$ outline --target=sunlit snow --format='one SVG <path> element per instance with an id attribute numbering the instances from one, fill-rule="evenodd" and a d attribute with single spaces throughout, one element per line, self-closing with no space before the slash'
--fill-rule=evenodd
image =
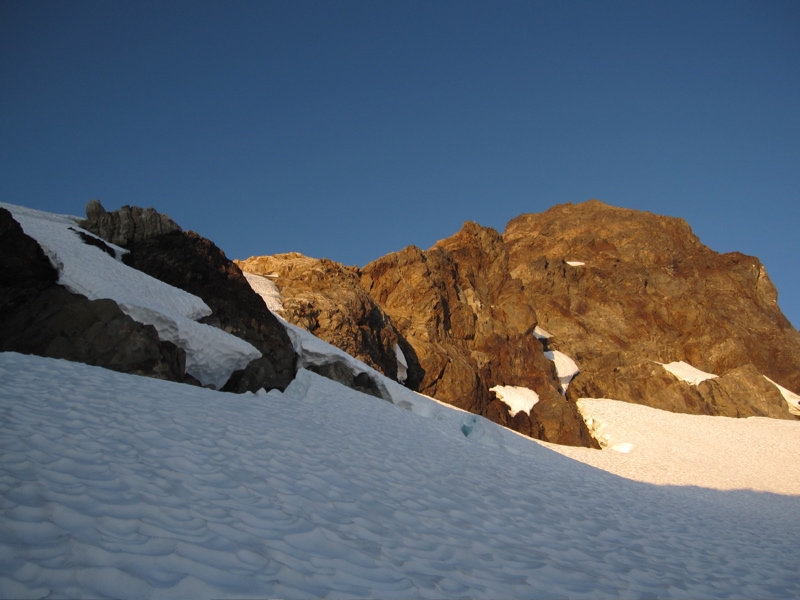
<path id="1" fill-rule="evenodd" d="M 778 384 L 769 378 L 765 377 L 769 382 L 776 386 L 787 403 L 789 412 L 795 415 L 800 415 L 800 395 L 797 394 Z"/>
<path id="2" fill-rule="evenodd" d="M 282 297 L 278 287 L 271 279 L 265 276 L 257 275 L 243 271 L 243 274 L 251 287 L 264 301 L 268 309 L 273 312 L 279 312 L 283 310 L 282 301 Z"/>
<path id="3" fill-rule="evenodd" d="M 562 392 L 566 392 L 570 381 L 581 371 L 575 361 L 565 354 L 559 351 L 545 351 L 545 357 L 554 362 Z"/>
<path id="4" fill-rule="evenodd" d="M 666 364 L 659 363 L 668 371 L 674 375 L 679 379 L 687 382 L 693 385 L 697 385 L 703 381 L 710 379 L 717 378 L 717 375 L 705 372 L 698 369 L 683 361 L 678 361 Z"/>
<path id="5" fill-rule="evenodd" d="M 404 383 L 407 378 L 407 372 L 408 366 L 406 358 L 399 345 L 395 343 L 394 349 L 397 365 L 397 379 L 400 383 Z"/>
<path id="6" fill-rule="evenodd" d="M 645 406 L 604 399 L 580 399 L 577 404 L 587 423 L 607 450 L 600 451 L 547 444 L 550 448 L 565 455 L 631 479 L 662 485 L 694 485 L 722 490 L 745 489 L 793 495 L 800 499 L 800 422 L 760 417 L 742 418 L 677 414 Z M 628 451 L 624 456 L 610 450 L 615 449 Z"/>
<path id="7" fill-rule="evenodd" d="M 585 264 L 584 262 L 578 261 L 565 261 L 567 265 L 572 266 L 584 266 Z"/>
<path id="8" fill-rule="evenodd" d="M 541 340 L 545 340 L 549 339 L 554 336 L 539 326 L 537 325 L 534 329 L 534 334 L 537 339 Z"/>
<path id="9" fill-rule="evenodd" d="M 495 392 L 497 398 L 507 405 L 509 409 L 509 413 L 512 417 L 520 412 L 524 412 L 530 415 L 530 411 L 539 400 L 538 394 L 534 391 L 525 387 L 515 386 L 505 386 L 499 385 L 491 388 L 491 391 Z"/>

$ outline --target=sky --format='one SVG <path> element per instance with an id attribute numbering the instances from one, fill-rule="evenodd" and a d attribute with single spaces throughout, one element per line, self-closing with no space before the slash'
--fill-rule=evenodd
<path id="1" fill-rule="evenodd" d="M 738 251 L 761 258 L 778 289 L 780 306 L 796 327 L 800 322 L 800 284 L 796 277 L 800 246 L 800 4 L 795 1 L 719 2 L 381 1 L 127 2 L 0 0 L 0 201 L 58 213 L 81 214 L 88 200 L 98 197 L 110 211 L 124 205 L 152 206 L 219 245 L 231 259 L 293 251 L 358 266 L 414 243 L 424 249 L 455 233 L 467 219 L 501 231 L 512 217 L 595 198 L 607 204 L 685 218 L 703 242 L 718 252 Z"/>

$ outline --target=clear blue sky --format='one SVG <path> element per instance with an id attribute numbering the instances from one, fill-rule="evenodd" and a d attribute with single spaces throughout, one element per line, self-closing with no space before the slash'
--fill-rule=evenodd
<path id="1" fill-rule="evenodd" d="M 609 204 L 685 218 L 706 245 L 720 252 L 739 251 L 760 257 L 779 290 L 781 307 L 795 325 L 800 324 L 800 241 L 800 1 L 562 1 L 218 1 L 4 1 L 0 2 L 0 200 L 60 213 L 81 214 L 88 199 L 99 198 L 109 210 L 124 204 L 153 206 L 217 243 L 232 258 L 292 251 L 358 266 L 412 243 L 426 249 L 470 220 L 502 230 L 510 218 L 557 204 L 597 198 Z"/>

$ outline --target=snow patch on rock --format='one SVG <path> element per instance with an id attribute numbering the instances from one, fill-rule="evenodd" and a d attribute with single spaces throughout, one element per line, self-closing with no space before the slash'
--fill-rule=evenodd
<path id="1" fill-rule="evenodd" d="M 578 366 L 573 359 L 559 351 L 555 350 L 544 352 L 545 357 L 554 362 L 562 393 L 566 393 L 569 383 L 580 371 Z"/>
<path id="2" fill-rule="evenodd" d="M 507 386 L 499 385 L 490 388 L 503 403 L 507 405 L 509 414 L 513 417 L 520 412 L 524 412 L 529 415 L 531 410 L 539 400 L 538 394 L 534 391 L 528 388 L 517 386 Z"/>
<path id="3" fill-rule="evenodd" d="M 268 309 L 274 313 L 283 311 L 282 298 L 279 288 L 272 280 L 265 276 L 258 275 L 243 271 L 242 272 L 251 288 L 263 299 Z"/>
<path id="4" fill-rule="evenodd" d="M 247 342 L 220 329 L 179 316 L 171 316 L 145 307 L 121 303 L 120 308 L 136 321 L 154 326 L 161 340 L 171 342 L 184 349 L 186 356 L 186 372 L 193 376 L 204 386 L 213 385 L 215 389 L 220 389 L 227 381 L 233 372 L 245 368 L 251 361 L 261 357 L 261 352 Z"/>
<path id="5" fill-rule="evenodd" d="M 399 345 L 400 344 L 395 344 L 394 348 L 394 352 L 396 357 L 397 363 L 397 381 L 401 383 L 405 383 L 407 376 L 407 372 L 408 366 L 406 358 Z"/>
<path id="6" fill-rule="evenodd" d="M 76 231 L 78 218 L 65 215 L 57 215 L 23 207 L 0 203 L 5 208 L 10 211 L 25 233 L 37 241 L 59 272 L 59 282 L 71 292 L 81 294 L 92 300 L 107 298 L 120 303 L 128 303 L 146 307 L 158 312 L 195 320 L 211 314 L 211 309 L 199 297 L 174 287 L 128 266 L 95 247 L 84 243 Z M 109 244 L 120 255 L 128 251 L 120 247 Z"/>
<path id="7" fill-rule="evenodd" d="M 717 378 L 718 376 L 714 374 L 705 372 L 698 369 L 683 361 L 668 363 L 669 364 L 660 363 L 666 370 L 681 380 L 696 386 L 702 382 L 709 379 Z"/>
<path id="8" fill-rule="evenodd" d="M 59 282 L 72 292 L 84 295 L 91 300 L 108 298 L 116 302 L 124 312 L 140 323 L 155 326 L 161 340 L 174 343 L 186 351 L 186 371 L 205 385 L 221 388 L 233 372 L 243 368 L 251 361 L 261 356 L 260 352 L 249 343 L 220 329 L 195 321 L 213 312 L 201 298 L 163 282 L 128 266 L 94 246 L 84 243 L 76 230 L 84 231 L 77 226 L 78 217 L 58 215 L 18 206 L 0 203 L 9 211 L 27 234 L 38 242 L 59 273 Z M 118 256 L 128 251 L 112 244 L 108 244 Z"/>
<path id="9" fill-rule="evenodd" d="M 787 402 L 789 413 L 800 416 L 800 395 L 797 394 L 778 384 L 769 378 L 765 376 L 768 381 L 777 387 L 784 399 Z"/>

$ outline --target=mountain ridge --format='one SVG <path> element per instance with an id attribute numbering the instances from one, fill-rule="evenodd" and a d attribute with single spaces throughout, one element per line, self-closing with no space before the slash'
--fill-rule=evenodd
<path id="1" fill-rule="evenodd" d="M 542 213 L 523 214 L 510 221 L 502 234 L 468 220 L 459 232 L 436 242 L 427 252 L 412 245 L 348 272 L 359 272 L 361 285 L 394 325 L 409 357 L 409 382 L 419 390 L 533 436 L 552 441 L 578 434 L 570 443 L 581 444 L 579 426 L 565 436 L 554 430 L 548 434 L 533 410 L 527 422 L 517 424 L 491 390 L 495 385 L 522 385 L 535 390 L 540 397 L 539 412 L 549 403 L 557 407 L 558 374 L 540 359 L 545 349 L 562 352 L 577 361 L 581 371 L 567 388 L 566 398 L 571 406 L 578 397 L 610 397 L 678 412 L 745 417 L 759 415 L 792 419 L 785 397 L 763 375 L 790 389 L 800 389 L 800 336 L 778 309 L 776 289 L 758 259 L 738 253 L 718 254 L 703 244 L 685 220 L 610 206 L 595 199 L 583 203 L 558 205 Z M 718 376 L 695 386 L 676 377 L 660 365 L 681 361 Z M 243 270 L 258 274 L 257 256 L 237 263 Z M 497 367 L 510 354 L 516 371 Z M 549 333 L 547 338 L 533 334 L 537 326 Z M 312 302 L 313 290 L 308 288 L 304 301 Z M 494 346 L 487 340 L 502 331 Z M 280 289 L 284 284 L 280 275 L 274 280 Z M 554 420 L 564 422 L 563 410 Z M 310 269 L 316 259 L 305 258 Z"/>
<path id="2" fill-rule="evenodd" d="M 564 205 L 514 218 L 502 233 L 471 221 L 427 250 L 411 246 L 357 268 L 295 253 L 231 261 L 212 243 L 153 210 L 125 207 L 110 214 L 95 200 L 88 205 L 86 221 L 16 207 L 0 233 L 12 256 L 21 247 L 15 217 L 37 232 L 44 249 L 56 226 L 62 250 L 46 250 L 61 275 L 49 271 L 19 283 L 20 264 L 5 264 L 1 319 L 15 336 L 5 336 L 2 349 L 78 360 L 118 370 L 238 392 L 286 388 L 301 365 L 362 392 L 385 398 L 387 394 L 366 366 L 406 386 L 535 438 L 559 444 L 598 447 L 578 408 L 580 397 L 605 397 L 690 414 L 792 418 L 800 412 L 800 336 L 779 311 L 775 289 L 758 259 L 735 253 L 721 255 L 704 246 L 684 220 L 608 206 L 598 201 Z M 96 278 L 70 284 L 69 265 L 79 256 L 128 279 L 119 269 L 133 267 L 140 285 L 150 289 L 145 273 L 188 294 L 177 309 L 152 296 L 149 307 L 131 306 L 128 293 Z M 269 304 L 282 295 L 281 316 L 366 363 L 363 370 L 335 358 L 300 364 L 292 336 L 258 297 Z M 35 298 L 50 287 L 55 301 L 49 311 L 57 315 L 66 306 L 85 306 L 82 319 L 37 319 L 42 307 L 19 298 Z M 48 259 L 28 243 L 32 254 L 21 262 L 42 263 Z M 210 335 L 223 355 L 208 354 Z M 271 285 L 270 299 L 262 291 Z"/>

